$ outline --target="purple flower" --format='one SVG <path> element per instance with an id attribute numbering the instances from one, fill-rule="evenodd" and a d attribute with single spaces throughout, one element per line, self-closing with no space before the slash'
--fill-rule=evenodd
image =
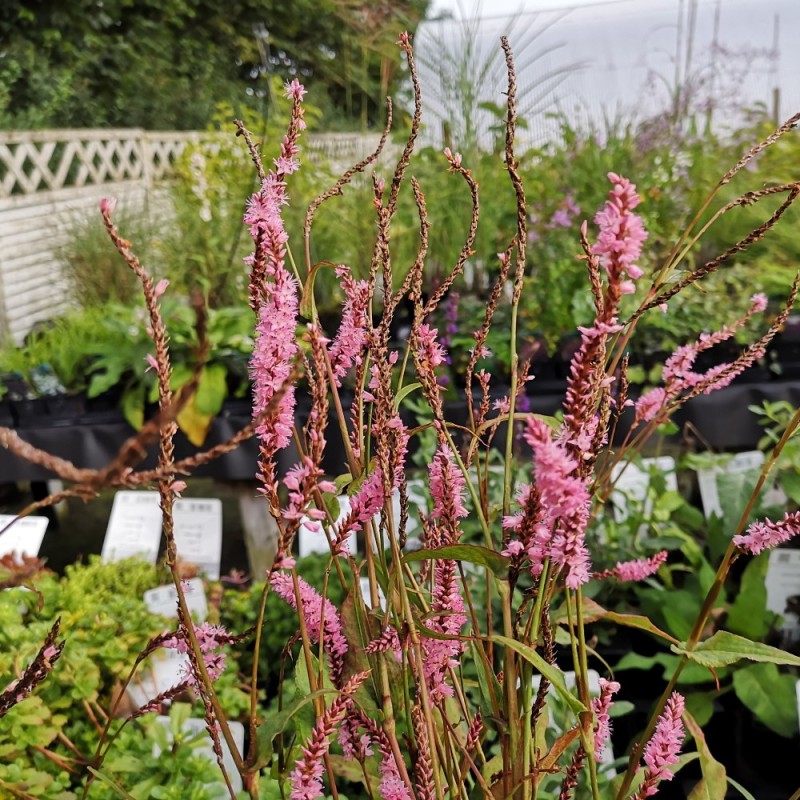
<path id="1" fill-rule="evenodd" d="M 292 81 L 285 84 L 285 96 L 289 99 L 294 99 L 298 101 L 302 101 L 304 96 L 307 92 L 303 85 L 295 78 Z"/>
<path id="2" fill-rule="evenodd" d="M 570 227 L 572 220 L 568 212 L 565 208 L 558 208 L 551 217 L 549 224 L 550 227 L 561 227 L 565 228 Z"/>
<path id="3" fill-rule="evenodd" d="M 194 631 L 209 678 L 213 681 L 220 677 L 224 671 L 227 656 L 220 649 L 223 645 L 231 643 L 234 637 L 220 626 L 205 622 L 200 625 L 194 625 Z M 188 634 L 183 630 L 179 630 L 177 634 L 163 642 L 164 647 L 175 650 L 180 653 L 185 654 L 189 652 L 190 643 Z M 184 665 L 182 679 L 186 681 L 189 686 L 198 686 L 198 679 L 190 663 Z"/>

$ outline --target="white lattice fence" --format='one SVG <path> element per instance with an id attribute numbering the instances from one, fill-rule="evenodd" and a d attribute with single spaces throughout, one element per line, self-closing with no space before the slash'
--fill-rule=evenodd
<path id="1" fill-rule="evenodd" d="M 156 193 L 157 183 L 168 176 L 175 160 L 189 142 L 200 140 L 201 134 L 194 132 L 148 132 L 137 129 L 118 130 L 67 130 L 24 132 L 0 132 L 0 339 L 9 338 L 19 343 L 37 322 L 55 317 L 65 309 L 70 294 L 62 270 L 60 253 L 76 225 L 97 213 L 97 201 L 104 196 L 116 196 L 121 211 L 134 214 L 157 205 L 159 213 L 169 213 L 164 192 Z M 374 152 L 380 138 L 379 134 L 314 134 L 304 140 L 304 149 L 312 163 L 317 159 L 326 161 L 338 173 Z M 382 158 L 383 163 L 399 154 L 399 147 L 389 144 Z"/>
<path id="2" fill-rule="evenodd" d="M 138 213 L 152 200 L 157 182 L 167 176 L 176 158 L 189 142 L 199 138 L 199 134 L 180 132 L 152 133 L 139 130 L 62 130 L 29 132 L 0 132 L 0 336 L 20 342 L 37 322 L 54 317 L 63 311 L 68 302 L 69 292 L 62 270 L 60 253 L 75 226 L 97 212 L 97 201 L 104 196 L 117 196 L 122 212 Z"/>
<path id="3" fill-rule="evenodd" d="M 307 139 L 306 146 L 311 155 L 325 160 L 329 162 L 334 172 L 340 172 L 365 158 L 374 152 L 380 140 L 380 134 L 342 133 L 319 133 L 310 135 Z M 403 148 L 391 142 L 387 142 L 381 157 L 381 163 L 398 156 Z"/>
<path id="4" fill-rule="evenodd" d="M 190 132 L 152 133 L 134 129 L 130 130 L 75 130 L 20 132 L 0 132 L 0 197 L 12 197 L 75 187 L 113 183 L 140 179 L 150 183 L 163 177 L 189 141 L 197 140 L 198 134 Z"/>

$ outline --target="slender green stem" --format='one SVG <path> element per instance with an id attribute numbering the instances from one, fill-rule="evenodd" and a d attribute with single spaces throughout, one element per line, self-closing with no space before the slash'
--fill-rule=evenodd
<path id="1" fill-rule="evenodd" d="M 515 786 L 520 782 L 519 771 L 519 719 L 517 699 L 517 675 L 515 653 L 507 646 L 504 650 L 504 667 L 503 686 L 506 702 L 506 719 L 508 728 L 509 746 L 509 752 L 503 755 L 510 755 L 510 764 L 503 770 L 507 773 L 504 777 L 510 786 Z M 514 639 L 513 622 L 510 588 L 506 580 L 497 579 L 496 584 L 502 605 L 503 625 L 504 635 L 510 639 Z"/>
<path id="2" fill-rule="evenodd" d="M 532 688 L 532 667 L 526 662 L 522 662 L 521 667 L 520 687 L 523 711 L 522 734 L 523 732 L 522 755 L 523 800 L 531 800 L 533 793 L 533 781 L 527 779 L 531 772 L 531 761 L 533 753 L 532 718 L 533 695 Z"/>
<path id="3" fill-rule="evenodd" d="M 526 638 L 534 647 L 538 638 L 542 611 L 544 604 L 546 592 L 546 588 L 550 566 L 550 559 L 548 558 L 544 562 L 541 574 L 540 574 L 537 594 L 534 606 L 526 634 Z"/>
<path id="4" fill-rule="evenodd" d="M 578 685 L 580 686 L 581 700 L 588 710 L 582 714 L 583 718 L 581 728 L 583 745 L 587 755 L 592 792 L 594 800 L 600 800 L 596 761 L 593 755 L 593 742 L 590 736 L 592 732 L 592 723 L 591 702 L 588 678 L 588 661 L 585 634 L 585 622 L 584 618 L 582 588 L 578 587 L 576 594 L 576 608 L 578 643 L 580 662 L 580 670 L 578 674 Z"/>

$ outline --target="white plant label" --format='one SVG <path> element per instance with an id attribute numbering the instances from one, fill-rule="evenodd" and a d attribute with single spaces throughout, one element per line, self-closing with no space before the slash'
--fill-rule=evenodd
<path id="1" fill-rule="evenodd" d="M 372 603 L 369 578 L 367 577 L 360 577 L 359 580 L 361 595 L 366 605 L 370 608 L 372 607 Z M 386 608 L 386 599 L 382 588 L 378 585 L 378 601 L 381 610 L 385 612 Z"/>
<path id="2" fill-rule="evenodd" d="M 719 496 L 719 489 L 717 476 L 721 474 L 739 474 L 749 472 L 757 473 L 761 468 L 765 459 L 764 453 L 760 451 L 747 451 L 733 456 L 730 460 L 723 464 L 697 470 L 698 484 L 704 513 L 707 519 L 713 514 L 721 517 L 723 513 Z M 778 488 L 772 488 L 765 492 L 764 499 L 767 504 L 781 505 L 786 502 L 786 495 Z"/>
<path id="3" fill-rule="evenodd" d="M 317 530 L 307 527 L 311 521 L 308 517 L 304 517 L 298 530 L 298 553 L 301 558 L 314 553 L 329 553 L 330 549 L 327 538 L 321 527 Z M 339 503 L 339 512 L 336 522 L 337 526 L 342 523 L 351 510 L 350 498 L 346 495 L 341 495 L 337 498 Z M 353 532 L 346 541 L 346 551 L 355 555 L 357 548 L 357 535 Z"/>
<path id="4" fill-rule="evenodd" d="M 800 720 L 800 680 L 798 680 L 796 684 L 797 705 L 798 707 L 798 717 Z"/>
<path id="5" fill-rule="evenodd" d="M 173 584 L 168 584 L 145 591 L 143 597 L 145 604 L 150 612 L 169 618 L 177 618 L 177 592 Z M 202 579 L 198 578 L 193 578 L 184 582 L 184 594 L 188 608 L 195 622 L 202 623 L 206 619 L 208 610 L 206 597 Z"/>
<path id="6" fill-rule="evenodd" d="M 196 718 L 188 718 L 183 726 L 183 731 L 192 736 L 200 737 L 194 748 L 193 752 L 206 758 L 213 763 L 217 763 L 212 741 L 207 731 L 205 720 Z M 220 736 L 220 744 L 222 748 L 225 769 L 231 781 L 232 787 L 237 794 L 243 790 L 242 781 L 227 743 L 224 737 Z M 229 721 L 229 725 L 235 745 L 240 755 L 244 753 L 244 728 L 241 722 Z M 219 791 L 213 794 L 215 799 L 224 800 L 230 797 L 224 785 L 223 780 L 220 773 L 219 784 Z M 170 730 L 171 720 L 166 716 L 158 716 L 156 720 L 167 729 L 170 742 L 172 738 Z M 160 751 L 156 745 L 153 752 L 154 756 L 159 757 Z"/>
<path id="7" fill-rule="evenodd" d="M 15 553 L 21 556 L 34 557 L 38 555 L 49 521 L 47 517 L 41 516 L 28 516 L 17 519 L 12 515 L 0 515 L 0 529 L 10 526 L 0 537 L 0 556 Z"/>
<path id="8" fill-rule="evenodd" d="M 174 534 L 180 560 L 195 564 L 211 580 L 219 580 L 222 545 L 222 503 L 220 499 L 204 498 L 186 498 L 176 500 L 174 506 Z"/>
<path id="9" fill-rule="evenodd" d="M 765 582 L 767 590 L 767 606 L 769 610 L 784 617 L 784 622 L 782 628 L 785 636 L 792 641 L 800 638 L 800 620 L 797 614 L 789 608 L 789 599 L 795 597 L 800 597 L 800 550 L 779 548 L 772 551 L 769 556 L 769 563 Z"/>
<path id="10" fill-rule="evenodd" d="M 137 671 L 133 681 L 128 686 L 127 693 L 137 707 L 141 707 L 162 693 L 181 683 L 190 670 L 190 661 L 189 656 L 174 649 L 161 647 L 148 656 L 146 663 L 147 668 Z"/>
<path id="11" fill-rule="evenodd" d="M 157 559 L 161 537 L 162 524 L 158 493 L 147 491 L 119 491 L 115 495 L 100 559 L 105 563 L 118 561 L 127 558 L 137 556 L 154 565 Z"/>
<path id="12" fill-rule="evenodd" d="M 615 484 L 611 499 L 612 500 L 614 516 L 617 522 L 623 522 L 629 517 L 629 501 L 644 503 L 644 514 L 648 518 L 652 511 L 652 500 L 647 497 L 651 479 L 650 470 L 654 469 L 665 474 L 666 488 L 671 491 L 678 491 L 677 478 L 675 472 L 675 461 L 670 455 L 643 459 L 641 468 L 637 463 L 617 464 L 612 471 L 612 480 Z"/>
<path id="13" fill-rule="evenodd" d="M 162 517 L 159 494 L 154 491 L 118 491 L 115 496 L 101 555 L 103 562 L 112 562 L 137 555 L 152 564 L 157 560 L 162 531 Z M 212 580 L 219 579 L 222 541 L 222 505 L 219 499 L 192 498 L 176 500 L 174 506 L 174 530 L 179 559 L 196 565 Z"/>

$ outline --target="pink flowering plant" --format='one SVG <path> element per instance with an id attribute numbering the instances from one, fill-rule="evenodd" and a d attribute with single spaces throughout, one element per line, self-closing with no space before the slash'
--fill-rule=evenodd
<path id="1" fill-rule="evenodd" d="M 572 360 L 562 411 L 557 418 L 532 414 L 523 404 L 529 369 L 517 346 L 520 302 L 526 289 L 529 210 L 515 152 L 516 78 L 510 45 L 502 40 L 508 71 L 504 165 L 516 202 L 516 226 L 497 258 L 497 275 L 466 366 L 467 424 L 450 422 L 440 376 L 448 361 L 447 334 L 431 323 L 464 272 L 478 230 L 480 190 L 461 155 L 446 148 L 441 163 L 472 198 L 472 217 L 459 255 L 437 287 L 424 285 L 432 216 L 422 185 L 408 173 L 421 118 L 421 98 L 410 39 L 403 33 L 399 43 L 408 63 L 416 100 L 410 134 L 392 175 L 372 177 L 375 240 L 361 245 L 372 254 L 368 278 L 356 279 L 346 265 L 311 260 L 314 214 L 376 160 L 391 128 L 391 109 L 379 151 L 347 172 L 308 208 L 302 238 L 291 237 L 284 220 L 293 174 L 302 168 L 303 86 L 295 79 L 285 88 L 292 105 L 289 127 L 270 164 L 240 122 L 239 127 L 260 179 L 243 218 L 254 244 L 247 262 L 254 326 L 252 423 L 230 442 L 180 462 L 174 457 L 175 418 L 197 386 L 191 382 L 173 394 L 168 336 L 159 307 L 164 285 L 153 281 L 113 224 L 113 202 L 103 201 L 100 210 L 109 235 L 142 285 L 149 316 L 161 410 L 107 469 L 95 472 L 43 454 L 4 429 L 5 447 L 50 466 L 72 484 L 65 493 L 89 499 L 103 487 L 159 486 L 169 566 L 178 596 L 178 627 L 153 639 L 140 660 L 165 647 L 189 656 L 181 683 L 131 713 L 131 719 L 151 713 L 189 689 L 198 697 L 228 794 L 236 800 L 235 773 L 249 798 L 272 796 L 276 779 L 291 800 L 363 796 L 388 800 L 443 800 L 447 797 L 640 799 L 652 796 L 699 752 L 702 774 L 692 796 L 724 797 L 726 769 L 712 758 L 677 686 L 685 669 L 716 671 L 744 660 L 799 667 L 800 657 L 720 628 L 713 613 L 735 562 L 783 543 L 800 532 L 799 513 L 750 522 L 756 499 L 782 449 L 800 422 L 798 411 L 787 425 L 701 596 L 688 636 L 677 638 L 640 614 L 611 612 L 594 600 L 601 586 L 676 579 L 665 550 L 609 563 L 587 534 L 602 520 L 618 470 L 636 458 L 659 427 L 688 399 L 721 389 L 757 360 L 785 321 L 797 293 L 796 279 L 786 302 L 758 339 L 729 362 L 702 372 L 694 366 L 698 354 L 729 339 L 742 325 L 765 311 L 765 299 L 757 294 L 729 325 L 680 348 L 667 360 L 661 385 L 630 398 L 625 351 L 642 315 L 675 305 L 677 296 L 767 235 L 800 193 L 800 184 L 765 186 L 714 210 L 711 218 L 776 195 L 782 204 L 767 220 L 711 261 L 689 268 L 684 261 L 704 232 L 716 195 L 759 153 L 793 129 L 795 116 L 743 156 L 719 183 L 659 268 L 646 275 L 642 253 L 649 236 L 638 210 L 642 200 L 630 178 L 609 173 L 607 201 L 579 227 L 575 253 L 584 265 L 594 320 L 579 330 L 580 344 Z M 250 435 L 258 440 L 257 487 L 277 527 L 277 551 L 259 596 L 256 622 L 247 632 L 192 622 L 186 600 L 172 520 L 173 501 L 193 468 L 232 449 Z M 257 656 L 244 682 L 249 692 L 245 750 L 239 751 L 214 684 L 226 668 L 225 650 L 250 637 L 256 657 L 261 651 L 267 602 L 278 598 L 296 618 L 294 694 L 263 706 Z M 604 626 L 642 630 L 675 659 L 629 752 L 609 756 L 616 699 L 626 688 L 595 646 Z M 56 625 L 20 679 L 0 693 L 0 713 L 33 692 L 57 665 L 64 643 Z M 495 312 L 508 302 L 508 393 L 499 400 L 484 362 Z M 401 191 L 410 191 L 417 210 L 420 241 L 414 262 L 398 264 L 392 252 L 392 230 Z M 315 304 L 315 278 L 321 269 L 332 269 L 345 297 L 338 330 L 323 330 Z M 322 589 L 308 583 L 298 569 L 295 543 L 301 530 L 325 543 L 330 552 Z M 432 443 L 423 475 L 428 504 L 415 512 L 421 532 L 415 545 L 409 533 L 411 453 L 425 437 Z M 392 320 L 403 302 L 414 308 L 409 334 L 399 343 L 391 337 Z M 341 439 L 344 457 L 339 474 L 326 474 L 322 459 L 332 438 Z M 161 455 L 155 470 L 136 470 L 143 445 L 158 440 Z M 107 726 L 84 790 L 99 776 L 110 744 Z M 307 387 L 311 411 L 301 427 L 295 412 L 299 385 Z M 583 214 L 576 198 L 557 203 L 561 223 Z M 357 389 L 349 406 L 340 390 L 346 375 Z M 346 594 L 339 607 L 326 596 L 333 582 Z M 287 470 L 280 459 L 292 443 L 298 460 Z M 411 420 L 406 410 L 422 400 L 426 414 Z M 564 711 L 554 727 L 551 700 Z M 196 309 L 202 344 L 203 310 Z"/>

